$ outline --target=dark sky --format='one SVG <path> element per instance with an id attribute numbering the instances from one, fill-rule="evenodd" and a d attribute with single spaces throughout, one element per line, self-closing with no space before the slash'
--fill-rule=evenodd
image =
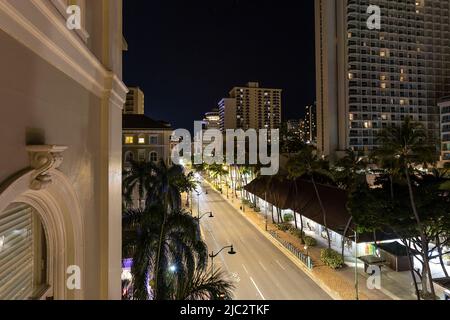
<path id="1" fill-rule="evenodd" d="M 128 86 L 140 86 L 145 94 L 147 115 L 155 119 L 171 122 L 174 128 L 192 129 L 194 120 L 201 120 L 204 113 L 215 107 L 220 99 L 227 96 L 232 87 L 245 84 L 249 81 L 259 81 L 263 87 L 283 88 L 283 119 L 298 118 L 303 115 L 304 106 L 313 102 L 315 98 L 314 35 L 314 17 L 313 0 L 145 0 L 124 0 L 124 33 L 130 49 L 124 56 L 124 80 Z"/>

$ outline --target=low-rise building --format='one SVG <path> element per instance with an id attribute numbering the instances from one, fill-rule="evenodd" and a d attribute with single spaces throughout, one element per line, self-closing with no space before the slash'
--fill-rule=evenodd
<path id="1" fill-rule="evenodd" d="M 124 114 L 123 119 L 123 164 L 125 168 L 129 165 L 130 160 L 139 161 L 147 161 L 156 162 L 163 160 L 167 165 L 171 165 L 171 136 L 173 131 L 170 124 L 162 121 L 156 121 L 144 115 L 140 115 Z"/>

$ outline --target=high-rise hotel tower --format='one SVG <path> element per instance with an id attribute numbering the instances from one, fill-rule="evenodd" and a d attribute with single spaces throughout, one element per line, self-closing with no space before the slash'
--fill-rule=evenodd
<path id="1" fill-rule="evenodd" d="M 427 129 L 431 137 L 439 138 L 439 117 L 438 100 L 450 93 L 450 0 L 315 0 L 316 32 L 317 114 L 318 136 L 318 147 L 321 154 L 332 157 L 349 148 L 362 151 L 371 151 L 377 147 L 377 134 L 382 128 L 399 124 L 407 117 L 422 123 Z M 377 11 L 367 10 L 374 5 L 381 9 L 381 29 L 370 29 L 366 21 Z"/>
<path id="2" fill-rule="evenodd" d="M 260 84 L 256 82 L 249 82 L 247 86 L 239 87 L 234 87 L 230 92 L 229 98 L 222 99 L 219 103 L 219 110 L 221 121 L 221 130 L 224 131 L 228 129 L 241 129 L 245 130 L 252 129 L 279 129 L 281 124 L 282 93 L 282 89 L 264 88 L 260 87 Z"/>

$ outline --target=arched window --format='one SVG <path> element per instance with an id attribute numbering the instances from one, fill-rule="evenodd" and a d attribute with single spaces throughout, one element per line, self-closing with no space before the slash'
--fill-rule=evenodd
<path id="1" fill-rule="evenodd" d="M 40 298 L 44 292 L 48 288 L 47 281 L 47 268 L 48 264 L 47 257 L 47 243 L 44 228 L 40 218 L 36 211 L 29 205 L 22 203 L 14 203 L 0 214 L 0 300 L 23 300 Z"/>
<path id="2" fill-rule="evenodd" d="M 158 154 L 155 152 L 151 152 L 150 155 L 150 161 L 153 162 L 157 162 L 158 160 Z"/>
<path id="3" fill-rule="evenodd" d="M 125 162 L 130 162 L 134 160 L 134 155 L 132 151 L 127 151 L 125 154 Z"/>

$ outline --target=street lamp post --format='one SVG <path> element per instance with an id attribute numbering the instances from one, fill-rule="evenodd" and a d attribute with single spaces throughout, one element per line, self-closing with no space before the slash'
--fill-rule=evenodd
<path id="1" fill-rule="evenodd" d="M 264 202 L 265 210 L 265 230 L 267 233 L 268 229 L 268 219 L 267 204 L 267 192 L 265 192 L 265 204 Z"/>
<path id="2" fill-rule="evenodd" d="M 207 212 L 203 214 L 202 215 L 197 217 L 198 222 L 199 221 L 207 215 L 208 215 L 209 218 L 214 218 L 213 212 Z"/>
<path id="3" fill-rule="evenodd" d="M 197 203 L 198 207 L 197 205 L 198 209 L 197 216 L 200 216 L 200 194 L 202 193 L 198 192 L 197 193 Z"/>
<path id="4" fill-rule="evenodd" d="M 234 249 L 233 245 L 229 245 L 231 246 L 226 246 L 221 249 L 221 250 L 216 253 L 213 252 L 213 250 L 209 256 L 211 259 L 211 267 L 212 275 L 214 275 L 214 258 L 216 258 L 222 251 L 226 249 L 231 249 L 228 252 L 229 255 L 234 255 L 236 254 L 236 250 L 235 252 Z"/>
<path id="5" fill-rule="evenodd" d="M 355 264 L 354 272 L 355 280 L 354 278 L 355 294 L 355 299 L 359 301 L 359 288 L 358 269 L 358 244 L 357 240 L 358 240 L 357 236 L 358 236 L 356 228 L 352 229 L 349 225 L 344 228 L 339 228 L 339 230 L 344 232 L 343 237 L 345 237 L 346 231 L 349 230 L 353 231 L 354 235 L 349 238 L 353 237 L 355 242 L 355 250 L 354 254 Z"/>
<path id="6" fill-rule="evenodd" d="M 200 192 L 197 192 L 198 200 L 197 220 L 197 221 L 200 226 L 200 220 L 207 215 L 208 215 L 209 218 L 214 218 L 213 212 L 211 211 L 204 213 L 201 216 L 200 211 Z"/>
<path id="7" fill-rule="evenodd" d="M 356 300 L 359 300 L 358 285 L 358 259 L 357 255 L 358 249 L 357 236 L 357 232 L 356 230 L 352 230 L 354 231 L 355 247 L 355 288 Z"/>

